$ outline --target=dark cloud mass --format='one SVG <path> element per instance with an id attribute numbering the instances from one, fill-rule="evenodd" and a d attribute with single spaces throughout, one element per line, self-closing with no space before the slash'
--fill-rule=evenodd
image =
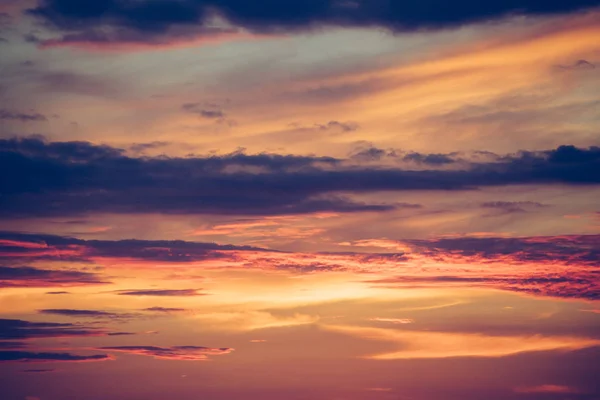
<path id="1" fill-rule="evenodd" d="M 96 258 L 132 258 L 150 261 L 190 262 L 203 260 L 226 259 L 234 257 L 233 251 L 268 251 L 260 248 L 249 246 L 221 245 L 213 243 L 191 242 L 179 240 L 170 241 L 166 240 L 88 240 L 45 234 L 31 234 L 0 231 L 0 259 L 25 261 L 56 260 L 67 262 L 80 261 L 91 261 Z M 107 283 L 98 274 L 75 270 L 48 270 L 29 267 L 0 267 L 0 282 L 7 286 L 17 286 L 25 282 L 27 286 L 52 286 Z M 60 292 L 52 292 L 49 294 L 63 294 Z"/>
<path id="2" fill-rule="evenodd" d="M 409 153 L 411 158 L 436 168 L 415 170 L 383 165 L 356 165 L 355 161 L 325 157 L 266 154 L 247 155 L 241 152 L 218 156 L 180 158 L 158 157 L 128 157 L 122 149 L 82 142 L 47 142 L 36 138 L 0 140 L 0 168 L 17 172 L 0 176 L 0 217 L 9 218 L 41 216 L 68 216 L 102 212 L 121 213 L 143 213 L 269 215 L 297 214 L 329 211 L 336 212 L 383 211 L 396 208 L 395 204 L 366 203 L 352 200 L 348 194 L 383 191 L 432 190 L 466 190 L 489 186 L 543 184 L 600 185 L 600 147 L 582 148 L 563 146 L 547 151 L 523 151 L 519 153 L 495 157 L 494 161 L 478 162 L 452 161 L 448 155 Z M 447 164 L 455 168 L 439 169 Z"/>
<path id="3" fill-rule="evenodd" d="M 88 328 L 68 323 L 40 322 L 33 322 L 15 319 L 0 319 L 0 339 L 4 340 L 45 338 L 52 337 L 98 336 L 106 333 L 101 330 Z"/>
<path id="4" fill-rule="evenodd" d="M 469 0 L 460 0 L 449 2 L 438 0 L 426 2 L 395 0 L 376 1 L 368 0 L 343 1 L 335 0 L 300 0 L 251 2 L 235 0 L 183 0 L 179 1 L 153 0 L 100 0 L 81 2 L 69 0 L 43 0 L 28 12 L 59 32 L 57 37 L 47 44 L 94 44 L 129 43 L 160 44 L 170 41 L 231 33 L 232 29 L 217 27 L 212 22 L 215 16 L 222 17 L 232 25 L 256 33 L 275 33 L 304 31 L 325 26 L 362 27 L 379 26 L 395 31 L 407 31 L 428 28 L 440 28 L 503 17 L 512 14 L 541 15 L 569 12 L 598 5 L 597 0 L 578 0 L 574 1 L 554 0 L 548 1 L 524 0 L 495 0 L 484 2 Z"/>
<path id="5" fill-rule="evenodd" d="M 48 373 L 56 371 L 53 369 L 26 369 L 28 370 L 24 370 L 21 372 L 28 373 Z"/>
<path id="6" fill-rule="evenodd" d="M 105 284 L 110 283 L 102 280 L 100 276 L 96 274 L 88 272 L 73 270 L 57 270 L 43 269 L 26 266 L 18 266 L 14 267 L 0 266 L 0 288 L 5 287 L 41 287 L 64 286 L 75 286 Z M 10 246 L 5 246 L 0 239 L 0 259 L 12 257 L 6 252 L 10 250 Z M 31 257 L 35 257 L 37 252 L 33 251 L 29 253 Z M 49 292 L 49 294 L 61 294 L 67 292 Z"/>
<path id="7" fill-rule="evenodd" d="M 112 359 L 107 355 L 103 354 L 89 355 L 77 355 L 69 353 L 32 352 L 22 351 L 0 351 L 0 362 L 74 362 L 97 361 L 102 361 Z M 41 372 L 41 370 L 30 370 L 27 372 Z M 47 372 L 48 370 L 43 371 Z"/>

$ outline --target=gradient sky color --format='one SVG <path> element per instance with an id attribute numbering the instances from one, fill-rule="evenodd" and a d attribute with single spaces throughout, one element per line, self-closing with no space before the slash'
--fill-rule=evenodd
<path id="1" fill-rule="evenodd" d="M 0 0 L 0 399 L 5 400 L 249 400 L 600 400 L 600 9 L 595 0 L 510 1 L 290 0 L 247 1 L 233 0 Z"/>

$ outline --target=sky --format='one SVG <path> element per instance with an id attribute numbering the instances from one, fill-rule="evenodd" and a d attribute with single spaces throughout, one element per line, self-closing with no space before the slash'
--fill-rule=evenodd
<path id="1" fill-rule="evenodd" d="M 439 400 L 600 400 L 600 2 L 593 0 L 453 0 L 263 0 L 0 0 L 0 386 L 3 400 Z"/>

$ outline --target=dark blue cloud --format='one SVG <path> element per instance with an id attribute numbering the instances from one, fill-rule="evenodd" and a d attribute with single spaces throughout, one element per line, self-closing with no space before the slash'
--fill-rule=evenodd
<path id="1" fill-rule="evenodd" d="M 409 153 L 411 157 L 433 169 L 410 170 L 382 165 L 361 166 L 350 160 L 320 157 L 268 154 L 248 155 L 240 152 L 219 156 L 178 158 L 160 157 L 129 157 L 120 149 L 83 142 L 46 142 L 41 139 L 0 139 L 0 169 L 14 172 L 0 176 L 0 217 L 67 216 L 104 212 L 117 213 L 139 213 L 268 215 L 309 213 L 326 211 L 341 212 L 384 211 L 396 208 L 396 204 L 365 203 L 353 200 L 350 194 L 384 191 L 433 190 L 467 190 L 488 186 L 553 184 L 600 185 L 600 147 L 582 148 L 563 146 L 547 151 L 527 151 L 496 157 L 495 161 L 466 163 L 462 160 L 452 160 L 451 155 Z M 444 166 L 460 162 L 461 168 L 439 169 Z"/>
<path id="2" fill-rule="evenodd" d="M 81 42 L 96 43 L 115 43 L 124 42 L 159 43 L 184 37 L 218 34 L 224 32 L 211 26 L 211 18 L 216 15 L 226 19 L 235 26 L 258 33 L 287 32 L 305 31 L 326 26 L 363 27 L 379 26 L 394 31 L 406 31 L 450 27 L 498 18 L 513 14 L 540 15 L 563 13 L 598 6 L 598 0 L 552 0 L 548 1 L 530 0 L 493 0 L 484 2 L 472 0 L 456 0 L 451 2 L 440 0 L 429 1 L 401 0 L 289 0 L 285 1 L 271 0 L 256 2 L 241 0 L 182 0 L 178 1 L 158 0 L 98 0 L 81 2 L 73 0 L 42 0 L 37 7 L 32 8 L 28 12 L 63 34 L 56 40 L 63 43 Z"/>
<path id="3" fill-rule="evenodd" d="M 0 351 L 0 362 L 71 362 L 94 361 L 99 361 L 110 360 L 109 356 L 104 354 L 88 355 L 77 355 L 69 353 L 32 352 L 24 351 Z M 36 370 L 35 372 L 40 372 L 40 370 Z"/>
<path id="4" fill-rule="evenodd" d="M 58 260 L 65 262 L 80 261 L 90 261 L 95 257 L 118 258 L 133 258 L 152 261 L 186 262 L 217 259 L 227 259 L 235 257 L 235 251 L 273 251 L 250 246 L 222 245 L 214 243 L 192 242 L 177 240 L 86 240 L 55 235 L 39 234 L 30 234 L 15 232 L 6 232 L 0 231 L 0 259 L 25 261 Z M 99 274 L 77 270 L 48 270 L 31 267 L 0 267 L 0 281 L 7 285 L 16 285 L 20 282 L 28 282 L 32 285 L 46 286 L 66 284 L 96 284 L 107 283 Z"/>
<path id="5" fill-rule="evenodd" d="M 15 319 L 0 319 L 0 339 L 5 340 L 14 340 L 56 337 L 91 336 L 103 335 L 104 331 L 96 329 L 91 329 L 68 323 L 40 322 L 33 322 Z"/>
<path id="6" fill-rule="evenodd" d="M 40 287 L 63 286 L 74 286 L 96 284 L 105 284 L 109 283 L 101 278 L 98 274 L 83 271 L 71 270 L 54 270 L 25 266 L 18 266 L 12 267 L 4 266 L 0 266 L 0 287 Z M 2 255 L 2 251 L 7 250 L 7 246 L 0 245 L 0 258 L 7 258 L 7 255 Z M 60 293 L 65 292 L 54 292 L 53 294 Z M 43 259 L 45 257 L 38 257 Z"/>

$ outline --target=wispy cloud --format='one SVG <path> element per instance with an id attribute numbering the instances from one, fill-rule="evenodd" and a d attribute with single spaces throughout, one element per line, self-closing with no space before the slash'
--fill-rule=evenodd
<path id="1" fill-rule="evenodd" d="M 115 346 L 111 347 L 102 347 L 97 349 L 112 352 L 119 352 L 144 356 L 150 356 L 159 359 L 194 361 L 199 361 L 206 360 L 211 356 L 215 356 L 228 354 L 234 350 L 231 348 L 212 348 L 196 346 L 175 346 L 167 347 L 145 346 Z"/>
<path id="2" fill-rule="evenodd" d="M 560 350 L 567 351 L 600 346 L 600 340 L 591 338 L 559 336 L 488 336 L 480 334 L 449 333 L 443 332 L 407 331 L 402 330 L 348 326 L 326 326 L 325 329 L 365 339 L 394 343 L 399 349 L 379 354 L 372 354 L 364 357 L 381 360 L 398 359 L 440 358 L 461 357 L 500 357 L 527 352 Z"/>
<path id="3" fill-rule="evenodd" d="M 129 290 L 121 290 L 117 292 L 118 295 L 135 296 L 163 296 L 167 297 L 176 296 L 174 297 L 181 296 L 187 297 L 192 296 L 202 296 L 207 294 L 198 291 L 202 289 L 134 289 Z"/>

